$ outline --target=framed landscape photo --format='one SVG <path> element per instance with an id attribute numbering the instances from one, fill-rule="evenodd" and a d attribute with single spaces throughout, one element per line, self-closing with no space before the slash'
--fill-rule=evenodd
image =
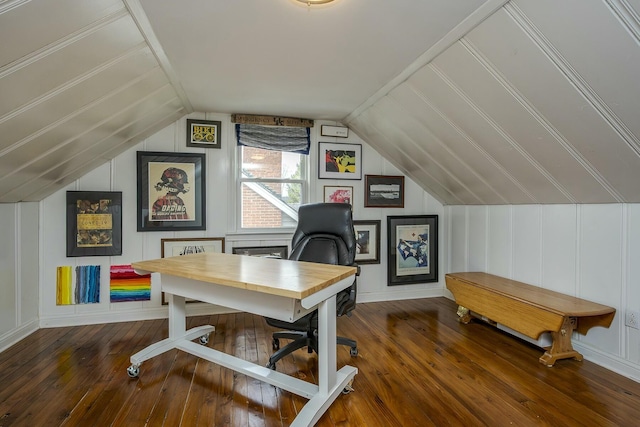
<path id="1" fill-rule="evenodd" d="M 138 151 L 137 156 L 137 231 L 161 231 L 206 230 L 206 190 L 205 155 L 196 153 L 146 152 Z"/>
<path id="2" fill-rule="evenodd" d="M 420 215 L 418 216 L 387 216 L 388 252 L 388 286 L 433 282 L 438 281 L 438 215 Z"/>
<path id="3" fill-rule="evenodd" d="M 356 237 L 356 244 L 357 244 L 355 260 L 358 264 L 380 264 L 380 232 L 381 220 L 353 220 Z"/>
<path id="4" fill-rule="evenodd" d="M 240 247 L 235 247 L 231 249 L 233 254 L 253 256 L 264 257 L 273 257 L 283 259 L 288 259 L 288 248 L 285 244 L 285 246 L 262 246 Z"/>
<path id="5" fill-rule="evenodd" d="M 161 239 L 161 258 L 166 258 L 176 256 L 181 256 L 199 253 L 224 253 L 225 249 L 225 238 L 221 237 L 207 237 L 203 238 L 167 238 Z M 162 304 L 166 305 L 165 293 L 162 291 Z M 187 298 L 186 303 L 200 302 L 199 301 Z"/>
<path id="6" fill-rule="evenodd" d="M 191 119 L 187 119 L 186 123 L 187 133 L 187 141 L 186 145 L 190 147 L 211 148 L 221 149 L 221 121 L 215 121 Z"/>
<path id="7" fill-rule="evenodd" d="M 404 176 L 369 175 L 365 175 L 365 207 L 404 208 Z"/>
<path id="8" fill-rule="evenodd" d="M 331 179 L 362 180 L 362 144 L 346 144 L 323 142 L 319 142 L 318 165 L 318 177 L 321 179 Z"/>
<path id="9" fill-rule="evenodd" d="M 122 192 L 82 191 L 67 191 L 66 198 L 67 257 L 86 256 L 113 256 L 122 254 Z"/>
<path id="10" fill-rule="evenodd" d="M 353 205 L 353 186 L 324 186 L 324 203 L 345 203 Z"/>

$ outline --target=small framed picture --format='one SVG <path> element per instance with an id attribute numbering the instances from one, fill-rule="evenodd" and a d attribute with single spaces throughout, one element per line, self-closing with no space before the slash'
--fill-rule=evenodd
<path id="1" fill-rule="evenodd" d="M 433 282 L 438 282 L 438 215 L 421 215 L 419 216 L 387 216 L 388 274 L 388 286 Z"/>
<path id="2" fill-rule="evenodd" d="M 283 259 L 288 259 L 288 246 L 252 246 L 250 247 L 235 247 L 231 249 L 233 254 L 253 256 L 264 257 L 271 257 Z"/>
<path id="3" fill-rule="evenodd" d="M 219 121 L 198 120 L 194 119 L 187 119 L 187 146 L 191 147 L 210 148 L 221 149 L 221 122 Z"/>
<path id="4" fill-rule="evenodd" d="M 365 207 L 404 208 L 404 176 L 365 175 Z"/>
<path id="5" fill-rule="evenodd" d="M 353 205 L 353 186 L 324 186 L 324 203 L 345 203 Z"/>
<path id="6" fill-rule="evenodd" d="M 113 256 L 122 254 L 122 192 L 82 191 L 68 191 L 66 195 L 67 210 L 67 257 L 86 256 Z"/>
<path id="7" fill-rule="evenodd" d="M 348 138 L 349 134 L 349 128 L 341 126 L 321 125 L 321 136 L 335 137 L 344 138 Z"/>
<path id="8" fill-rule="evenodd" d="M 344 144 L 324 142 L 319 142 L 318 162 L 318 174 L 319 179 L 335 179 L 358 180 L 362 179 L 362 144 Z"/>
<path id="9" fill-rule="evenodd" d="M 380 264 L 380 232 L 381 220 L 354 220 L 354 228 L 356 236 L 356 244 L 357 244 L 355 261 L 359 264 Z"/>
<path id="10" fill-rule="evenodd" d="M 146 152 L 138 151 L 137 156 L 137 185 L 138 189 L 137 206 L 137 231 L 163 231 L 206 230 L 206 199 L 205 155 L 196 153 Z"/>

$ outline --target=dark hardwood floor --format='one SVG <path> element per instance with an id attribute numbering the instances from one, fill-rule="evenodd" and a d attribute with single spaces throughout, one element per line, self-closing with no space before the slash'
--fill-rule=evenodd
<path id="1" fill-rule="evenodd" d="M 456 321 L 456 304 L 444 298 L 405 301 L 359 304 L 352 317 L 338 319 L 338 334 L 358 338 L 359 356 L 351 358 L 347 347 L 339 348 L 338 365 L 352 364 L 358 368 L 353 393 L 341 395 L 320 420 L 318 426 L 530 426 L 640 426 L 640 384 L 591 363 L 563 359 L 550 369 L 538 363 L 541 350 L 479 321 L 464 326 Z M 307 400 L 174 349 L 144 363 L 138 379 L 128 378 L 129 355 L 167 336 L 167 320 L 133 322 L 40 330 L 0 354 L 0 427 L 15 426 L 287 426 Z M 188 318 L 188 327 L 204 324 L 216 325 L 208 345 L 265 366 L 271 351 L 271 328 L 258 316 L 240 313 Z M 278 363 L 278 370 L 315 382 L 316 356 L 300 350 Z"/>

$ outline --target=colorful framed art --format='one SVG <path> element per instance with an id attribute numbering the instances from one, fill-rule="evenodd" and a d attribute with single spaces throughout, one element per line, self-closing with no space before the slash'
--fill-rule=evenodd
<path id="1" fill-rule="evenodd" d="M 362 179 L 362 144 L 346 144 L 323 142 L 319 142 L 318 165 L 318 175 L 319 179 L 335 179 L 358 180 Z"/>
<path id="2" fill-rule="evenodd" d="M 345 203 L 353 205 L 353 186 L 324 186 L 324 203 Z"/>

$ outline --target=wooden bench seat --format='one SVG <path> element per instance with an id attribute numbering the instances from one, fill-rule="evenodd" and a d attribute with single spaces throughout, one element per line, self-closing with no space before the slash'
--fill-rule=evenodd
<path id="1" fill-rule="evenodd" d="M 461 272 L 445 274 L 446 285 L 453 295 L 459 307 L 458 314 L 460 321 L 466 324 L 471 320 L 471 312 L 486 318 L 491 322 L 498 323 L 537 340 L 543 332 L 551 332 L 553 343 L 538 360 L 550 368 L 558 359 L 573 358 L 579 361 L 583 359 L 582 355 L 573 349 L 571 339 L 574 330 L 585 335 L 590 328 L 596 326 L 609 327 L 615 314 L 614 308 L 498 276 L 480 272 Z"/>

